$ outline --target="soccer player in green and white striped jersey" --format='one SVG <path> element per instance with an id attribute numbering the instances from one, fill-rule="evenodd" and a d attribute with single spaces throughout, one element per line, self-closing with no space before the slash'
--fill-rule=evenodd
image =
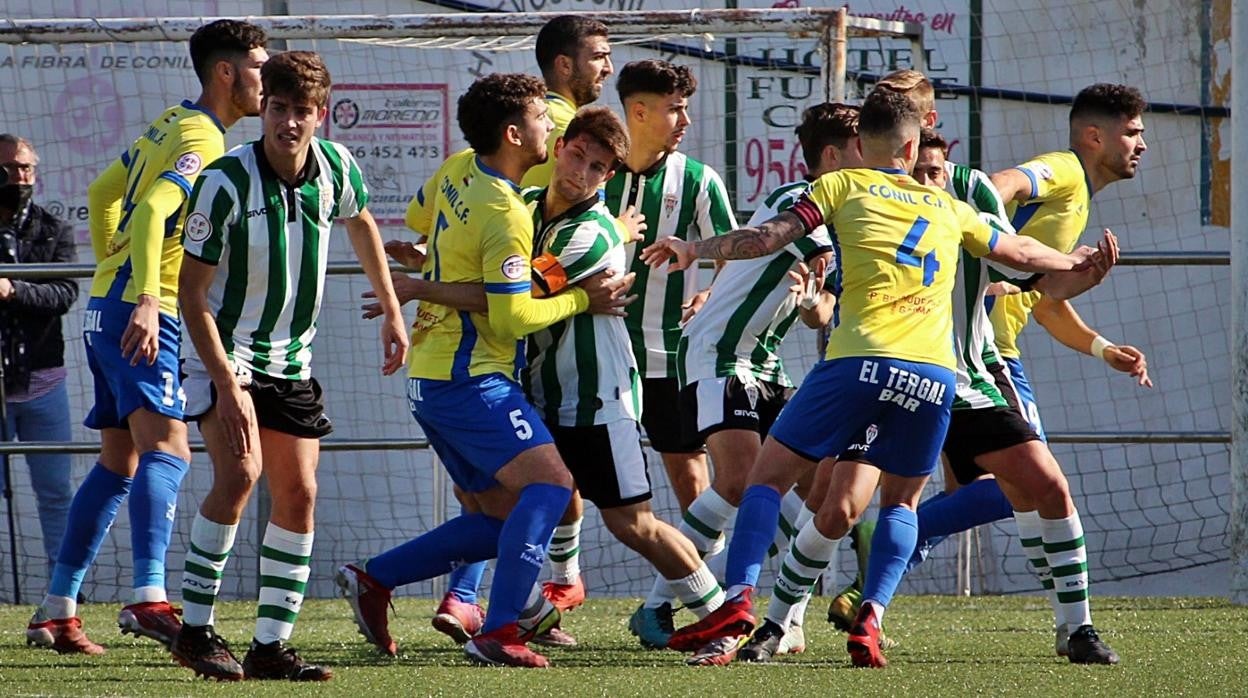
<path id="1" fill-rule="evenodd" d="M 715 480 L 686 510 L 680 527 L 704 556 L 710 554 L 727 524 L 734 518 L 748 475 L 772 423 L 792 393 L 793 385 L 778 355 L 779 345 L 798 318 L 797 298 L 790 292 L 790 273 L 802 264 L 825 266 L 832 256 L 833 245 L 827 230 L 822 228 L 769 256 L 727 263 L 712 284 L 710 297 L 684 328 L 678 353 L 682 430 L 705 441 L 715 464 Z M 846 167 L 862 166 L 857 146 L 858 107 L 827 103 L 807 108 L 796 131 L 810 172 L 806 178 L 774 189 L 751 219 L 751 224 L 767 220 L 794 205 L 820 175 Z M 644 644 L 656 644 L 661 635 L 652 630 L 670 624 L 671 604 L 661 579 L 656 579 L 655 587 L 631 623 Z M 805 648 L 801 629 L 804 604 L 793 613 L 778 612 L 777 621 L 759 632 L 773 638 L 767 655 Z M 795 531 L 804 522 L 802 497 L 792 490 L 786 496 L 789 519 L 782 514 L 779 530 Z M 781 536 L 776 551 L 787 549 L 789 541 Z"/>
<path id="2" fill-rule="evenodd" d="M 381 336 L 386 376 L 401 367 L 408 344 L 403 319 L 388 276 L 377 226 L 366 208 L 368 193 L 359 168 L 345 147 L 313 137 L 325 116 L 331 77 L 318 54 L 296 50 L 273 57 L 261 70 L 263 138 L 230 151 L 207 168 L 189 198 L 183 241 L 185 253 L 178 296 L 197 355 L 186 359 L 187 416 L 197 417 L 214 466 L 213 484 L 193 522 L 183 581 L 184 626 L 171 650 L 176 658 L 195 672 L 223 679 L 327 680 L 331 670 L 307 663 L 288 644 L 310 574 L 319 440 L 333 428 L 325 414 L 321 389 L 311 373 L 311 346 L 323 297 L 329 238 L 334 219 L 341 219 L 385 314 Z M 259 602 L 254 637 L 241 666 L 212 628 L 214 604 L 244 506 L 262 472 L 268 476 L 273 511 L 261 545 Z"/>
<path id="3" fill-rule="evenodd" d="M 709 483 L 703 443 L 695 437 L 682 435 L 678 411 L 677 352 L 683 316 L 695 312 L 707 295 L 698 292 L 696 272 L 652 269 L 638 259 L 639 251 L 659 238 L 676 236 L 687 241 L 709 237 L 735 229 L 736 223 L 723 181 L 712 168 L 676 150 L 689 126 L 688 101 L 698 86 L 689 68 L 658 60 L 644 60 L 626 64 L 617 77 L 617 85 L 632 143 L 627 160 L 605 187 L 607 206 L 618 216 L 634 205 L 647 221 L 643 240 L 628 247 L 630 270 L 637 275 L 632 291 L 640 298 L 629 310 L 627 323 L 644 387 L 641 420 L 653 448 L 661 454 L 682 512 Z"/>
<path id="4" fill-rule="evenodd" d="M 529 335 L 525 384 L 533 403 L 546 422 L 582 496 L 597 505 L 607 527 L 617 539 L 649 560 L 682 603 L 701 618 L 718 607 L 724 598 L 718 583 L 690 541 L 673 527 L 654 516 L 649 501 L 652 495 L 640 439 L 641 383 L 624 318 L 605 314 L 581 314 Z M 536 269 L 544 273 L 534 280 L 554 291 L 562 284 L 573 284 L 607 269 L 623 276 L 626 264 L 625 243 L 632 237 L 599 199 L 597 190 L 628 153 L 628 136 L 618 118 L 607 108 L 586 108 L 579 111 L 559 144 L 554 176 L 548 188 L 525 196 L 534 203 Z"/>
<path id="5" fill-rule="evenodd" d="M 589 311 L 529 334 L 523 380 L 527 393 L 546 425 L 582 496 L 597 505 L 606 525 L 616 538 L 651 562 L 685 605 L 701 617 L 718 608 L 724 598 L 718 583 L 690 542 L 673 527 L 654 516 L 649 501 L 652 495 L 641 445 L 638 418 L 642 387 L 620 309 L 594 302 Z M 605 107 L 591 107 L 580 110 L 556 145 L 558 157 L 550 187 L 526 190 L 525 198 L 533 207 L 534 238 L 533 293 L 548 296 L 609 272 L 622 277 L 626 262 L 624 245 L 631 235 L 601 202 L 597 191 L 628 150 L 628 136 L 617 116 Z M 484 286 L 408 279 L 399 282 L 401 298 L 434 301 L 460 310 L 484 312 Z"/>

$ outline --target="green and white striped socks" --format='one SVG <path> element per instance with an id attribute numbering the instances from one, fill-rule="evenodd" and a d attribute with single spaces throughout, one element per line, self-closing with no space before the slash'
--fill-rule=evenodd
<path id="1" fill-rule="evenodd" d="M 1057 602 L 1060 609 L 1059 622 L 1064 623 L 1071 632 L 1083 625 L 1091 625 L 1087 556 L 1080 516 L 1075 512 L 1071 516 L 1061 519 L 1040 519 L 1044 550 L 1049 567 Z"/>
<path id="2" fill-rule="evenodd" d="M 578 518 L 575 522 L 556 526 L 547 552 L 552 574 L 551 579 L 554 583 L 564 585 L 571 585 L 576 583 L 580 576 L 579 561 L 579 538 L 583 519 Z"/>
<path id="3" fill-rule="evenodd" d="M 261 579 L 256 627 L 254 638 L 259 643 L 268 644 L 278 640 L 286 641 L 290 637 L 302 604 L 310 571 L 310 559 L 313 543 L 314 532 L 300 533 L 285 530 L 271 522 L 267 526 L 261 549 L 260 569 Z"/>
<path id="4" fill-rule="evenodd" d="M 724 604 L 725 597 L 724 592 L 718 582 L 705 563 L 702 563 L 699 568 L 689 575 L 683 578 L 674 580 L 668 580 L 668 584 L 682 604 L 700 619 L 705 617 Z"/>
<path id="5" fill-rule="evenodd" d="M 793 618 L 795 608 L 804 613 L 804 606 L 814 583 L 827 568 L 840 540 L 828 538 L 818 531 L 813 520 L 808 520 L 791 543 L 789 549 L 782 562 L 773 593 L 773 597 L 767 611 L 767 618 L 787 629 Z"/>
<path id="6" fill-rule="evenodd" d="M 183 608 L 183 622 L 188 625 L 197 626 L 213 625 L 214 621 L 214 604 L 220 589 L 223 572 L 237 532 L 238 524 L 219 524 L 208 519 L 201 513 L 197 513 L 191 528 L 190 543 L 185 562 L 182 584 Z"/>

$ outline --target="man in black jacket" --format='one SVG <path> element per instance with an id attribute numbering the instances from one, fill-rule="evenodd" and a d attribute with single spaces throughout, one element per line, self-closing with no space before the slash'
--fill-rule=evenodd
<path id="1" fill-rule="evenodd" d="M 24 441 L 70 441 L 71 434 L 62 327 L 62 319 L 78 296 L 78 285 L 71 279 L 11 279 L 0 276 L 0 358 L 3 362 L 3 383 L 7 420 L 4 437 Z M 29 141 L 9 134 L 0 134 L 0 167 L 7 182 L 0 187 L 0 263 L 68 263 L 77 261 L 73 228 L 31 201 L 39 158 Z M 68 454 L 30 454 L 26 456 L 36 497 L 44 548 L 51 568 L 65 530 L 73 492 L 70 481 L 71 459 Z"/>

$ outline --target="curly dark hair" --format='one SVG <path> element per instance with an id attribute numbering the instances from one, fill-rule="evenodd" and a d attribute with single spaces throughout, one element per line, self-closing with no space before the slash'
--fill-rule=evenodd
<path id="1" fill-rule="evenodd" d="M 550 20 L 540 30 L 536 39 L 536 58 L 540 70 L 545 77 L 553 67 L 556 56 L 563 55 L 574 57 L 584 39 L 591 37 L 608 37 L 608 27 L 602 22 L 576 15 L 561 15 Z"/>
<path id="2" fill-rule="evenodd" d="M 1131 119 L 1141 115 L 1147 108 L 1148 104 L 1138 89 L 1128 85 L 1105 83 L 1097 83 L 1082 89 L 1075 98 L 1071 108 L 1069 118 L 1072 123 L 1079 119 L 1098 118 L 1122 118 Z"/>
<path id="3" fill-rule="evenodd" d="M 202 26 L 194 32 L 190 40 L 190 53 L 195 73 L 202 84 L 208 83 L 213 65 L 220 60 L 238 60 L 246 56 L 251 49 L 266 47 L 268 37 L 264 29 L 248 22 L 226 19 L 221 19 Z"/>
<path id="4" fill-rule="evenodd" d="M 654 59 L 647 59 L 626 64 L 620 72 L 617 79 L 617 90 L 622 101 L 635 94 L 642 93 L 661 95 L 677 93 L 686 98 L 694 94 L 697 88 L 697 80 L 687 66 L 674 64 L 666 61 Z"/>
<path id="5" fill-rule="evenodd" d="M 850 138 L 857 136 L 860 107 L 853 105 L 825 102 L 808 108 L 803 113 L 801 122 L 794 131 L 800 142 L 807 167 L 812 171 L 818 168 L 821 154 L 828 145 L 843 149 L 847 146 Z"/>
<path id="6" fill-rule="evenodd" d="M 626 158 L 630 145 L 630 137 L 622 121 L 611 109 L 603 106 L 586 107 L 579 110 L 566 129 L 563 138 L 566 144 L 583 133 L 611 152 L 615 157 L 613 168 Z"/>
<path id="7" fill-rule="evenodd" d="M 477 79 L 457 101 L 457 120 L 465 139 L 478 155 L 493 155 L 501 147 L 503 132 L 506 126 L 520 123 L 528 107 L 535 99 L 540 100 L 544 97 L 546 89 L 543 80 L 529 75 L 514 73 L 507 74 L 496 73 Z"/>
<path id="8" fill-rule="evenodd" d="M 329 72 L 322 59 L 317 53 L 309 51 L 288 51 L 272 56 L 261 68 L 261 80 L 264 97 L 280 96 L 296 102 L 309 101 L 319 106 L 324 106 L 327 102 L 332 81 Z"/>

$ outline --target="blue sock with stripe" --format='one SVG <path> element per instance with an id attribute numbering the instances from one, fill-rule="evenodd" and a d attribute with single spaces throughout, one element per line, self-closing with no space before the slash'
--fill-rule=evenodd
<path id="1" fill-rule="evenodd" d="M 917 539 L 918 527 L 917 513 L 907 508 L 895 505 L 880 510 L 871 544 L 871 549 L 862 596 L 864 600 L 874 601 L 887 608 L 906 570 L 907 562 L 914 550 Z"/>
<path id="2" fill-rule="evenodd" d="M 985 478 L 971 483 L 950 494 L 939 499 L 935 496 L 920 504 L 917 511 L 919 524 L 919 540 L 923 541 L 935 537 L 944 537 L 995 521 L 1013 517 L 1013 510 L 995 478 Z"/>
<path id="3" fill-rule="evenodd" d="M 129 505 L 133 562 L 133 587 L 136 592 L 135 601 L 165 601 L 165 559 L 175 523 L 178 491 L 189 466 L 188 462 L 172 454 L 161 451 L 150 451 L 140 455 L 138 468 L 133 484 Z"/>
<path id="4" fill-rule="evenodd" d="M 555 485 L 536 483 L 528 485 L 522 489 L 518 500 L 503 526 L 498 542 L 498 558 L 485 621 L 481 632 L 489 632 L 515 622 L 528 604 L 528 600 L 540 573 L 550 539 L 571 498 L 571 489 Z"/>
<path id="5" fill-rule="evenodd" d="M 465 603 L 477 603 L 477 594 L 486 566 L 486 561 L 475 562 L 455 565 L 448 579 L 448 591 L 453 594 L 461 601 Z"/>
<path id="6" fill-rule="evenodd" d="M 745 490 L 738 509 L 732 538 L 728 550 L 725 577 L 726 595 L 730 598 L 734 597 L 745 587 L 755 587 L 778 525 L 782 499 L 780 493 L 772 487 L 764 485 L 753 485 Z"/>
<path id="7" fill-rule="evenodd" d="M 486 562 L 482 560 L 477 562 L 468 562 L 455 564 L 448 578 L 448 591 L 461 601 L 465 603 L 476 603 L 478 590 L 486 568 Z M 461 505 L 461 515 L 470 514 Z M 495 541 L 494 548 L 496 552 L 497 545 Z M 498 526 L 501 530 L 501 520 Z"/>
<path id="8" fill-rule="evenodd" d="M 1000 520 L 1013 517 L 1013 510 L 995 478 L 985 478 L 973 482 L 948 495 L 941 493 L 934 495 L 920 504 L 917 510 L 918 520 L 918 543 L 909 564 L 911 569 L 921 563 L 920 552 L 925 547 L 930 549 L 951 535 Z"/>
<path id="9" fill-rule="evenodd" d="M 53 571 L 49 589 L 49 595 L 76 599 L 87 570 L 96 557 L 104 538 L 114 521 L 121 504 L 131 489 L 133 479 L 119 475 L 96 463 L 75 494 L 69 511 L 66 529 Z"/>
<path id="10" fill-rule="evenodd" d="M 367 560 L 365 571 L 388 589 L 446 574 L 455 567 L 491 559 L 497 554 L 499 537 L 504 521 L 481 514 L 463 514 L 418 537 Z"/>

